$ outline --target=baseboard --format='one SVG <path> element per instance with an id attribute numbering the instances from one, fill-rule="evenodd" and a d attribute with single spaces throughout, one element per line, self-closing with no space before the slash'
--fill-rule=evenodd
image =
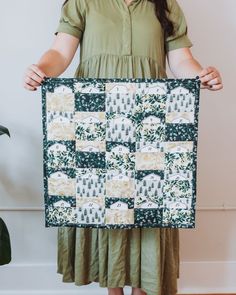
<path id="1" fill-rule="evenodd" d="M 0 267 L 0 295 L 75 295 L 73 294 L 80 295 L 107 295 L 107 289 L 99 287 L 99 284 L 94 282 L 90 284 L 82 286 L 77 286 L 73 283 L 62 283 L 62 276 L 56 273 L 56 265 L 47 263 L 21 264 L 17 264 L 11 263 L 11 264 Z M 236 268 L 236 261 L 229 262 L 221 261 L 204 261 L 198 262 L 195 261 L 191 262 L 181 262 L 180 269 L 180 278 L 178 281 L 178 294 L 184 295 L 189 294 L 236 294 L 236 282 L 235 278 Z M 130 295 L 130 286 L 125 286 L 124 290 L 125 295 Z"/>

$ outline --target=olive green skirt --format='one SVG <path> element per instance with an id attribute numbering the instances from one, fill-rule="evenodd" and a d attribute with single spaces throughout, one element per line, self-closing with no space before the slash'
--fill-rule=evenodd
<path id="1" fill-rule="evenodd" d="M 146 228 L 124 229 L 111 229 L 81 228 L 66 227 L 58 229 L 58 267 L 57 272 L 63 275 L 62 282 L 73 282 L 78 286 L 85 285 L 94 282 L 98 282 L 100 287 L 107 287 L 111 288 L 129 286 L 140 288 L 149 295 L 173 295 L 177 293 L 177 279 L 179 276 L 179 230 L 168 228 Z"/>

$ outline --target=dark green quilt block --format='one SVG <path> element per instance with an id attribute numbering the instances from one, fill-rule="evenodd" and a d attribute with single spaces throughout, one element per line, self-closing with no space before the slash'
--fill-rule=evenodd
<path id="1" fill-rule="evenodd" d="M 106 154 L 103 152 L 78 152 L 77 150 L 76 155 L 76 159 L 77 167 L 82 168 L 105 168 L 106 166 Z"/>
<path id="2" fill-rule="evenodd" d="M 134 153 L 136 150 L 136 143 L 126 142 L 123 141 L 122 143 L 120 142 L 114 142 L 106 141 L 106 150 L 107 152 L 111 152 L 118 153 L 116 152 L 125 153 Z"/>
<path id="3" fill-rule="evenodd" d="M 125 198 L 123 197 L 118 200 L 117 199 L 117 198 L 110 197 L 106 197 L 105 200 L 105 208 L 110 208 L 115 205 L 118 209 L 123 207 L 123 209 L 133 209 L 134 207 L 134 199 L 132 198 Z"/>
<path id="4" fill-rule="evenodd" d="M 135 208 L 134 210 L 135 220 L 142 226 L 146 227 L 147 224 L 148 226 L 149 227 L 162 227 L 163 213 L 163 209 L 156 209 L 150 208 L 152 209 L 139 208 Z"/>
<path id="5" fill-rule="evenodd" d="M 197 140 L 198 133 L 197 135 L 196 131 L 196 128 L 194 124 L 176 124 L 178 123 L 173 124 L 167 123 L 165 127 L 165 140 L 170 141 L 186 141 Z"/>
<path id="6" fill-rule="evenodd" d="M 159 208 L 161 208 L 163 204 L 163 191 L 164 179 L 164 175 L 163 171 L 155 170 L 143 170 L 141 171 L 136 171 L 136 202 L 137 206 L 142 207 L 143 203 L 148 208 L 152 208 L 153 206 Z"/>
<path id="7" fill-rule="evenodd" d="M 106 107 L 105 106 L 105 94 L 103 93 L 76 93 L 75 96 L 75 109 L 76 111 L 95 112 L 104 112 Z"/>

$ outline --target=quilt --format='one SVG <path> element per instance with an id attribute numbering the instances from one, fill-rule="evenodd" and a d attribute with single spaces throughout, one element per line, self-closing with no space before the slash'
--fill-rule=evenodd
<path id="1" fill-rule="evenodd" d="M 197 169 L 198 120 L 200 96 L 200 78 L 175 79 L 169 78 L 158 79 L 144 78 L 48 78 L 41 85 L 42 97 L 43 164 L 43 175 L 45 218 L 45 227 L 72 226 L 86 228 L 133 228 L 150 227 L 195 228 Z"/>

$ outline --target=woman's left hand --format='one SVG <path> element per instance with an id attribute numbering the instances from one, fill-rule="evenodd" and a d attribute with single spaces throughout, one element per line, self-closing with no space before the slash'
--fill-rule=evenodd
<path id="1" fill-rule="evenodd" d="M 207 89 L 215 91 L 223 88 L 222 80 L 221 76 L 219 72 L 215 67 L 209 66 L 201 71 L 198 75 L 200 80 L 201 80 L 201 88 L 203 89 Z"/>

